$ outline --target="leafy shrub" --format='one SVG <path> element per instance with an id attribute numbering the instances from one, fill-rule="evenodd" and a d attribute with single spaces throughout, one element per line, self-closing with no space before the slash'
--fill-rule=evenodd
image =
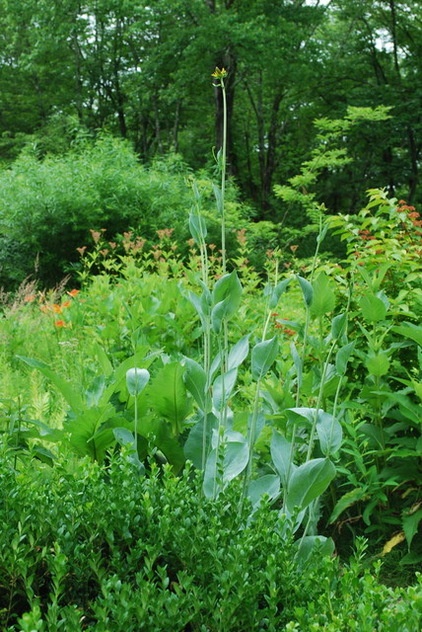
<path id="1" fill-rule="evenodd" d="M 175 478 L 169 469 L 160 470 L 152 463 L 148 476 L 140 477 L 123 456 L 111 458 L 107 468 L 83 461 L 75 462 L 65 457 L 52 469 L 25 460 L 17 472 L 13 468 L 9 453 L 3 450 L 0 468 L 1 488 L 0 516 L 3 527 L 0 536 L 0 605 L 2 629 L 10 631 L 52 630 L 63 626 L 70 630 L 127 631 L 168 629 L 184 631 L 218 631 L 322 629 L 399 630 L 417 629 L 422 617 L 422 586 L 417 583 L 409 589 L 387 589 L 379 583 L 376 569 L 366 568 L 358 554 L 342 569 L 337 559 L 315 553 L 304 565 L 295 562 L 295 547 L 282 535 L 284 519 L 264 503 L 251 520 L 249 506 L 239 509 L 239 487 L 233 486 L 211 502 L 198 494 L 201 481 L 188 467 L 181 478 Z"/>
<path id="2" fill-rule="evenodd" d="M 155 239 L 157 230 L 171 228 L 181 245 L 188 239 L 187 218 L 192 199 L 188 167 L 175 155 L 156 162 L 148 168 L 141 166 L 136 155 L 126 142 L 102 135 L 96 142 L 81 142 L 62 155 L 48 155 L 41 160 L 28 149 L 8 168 L 0 172 L 0 189 L 2 193 L 0 204 L 0 285 L 12 290 L 29 275 L 39 279 L 43 286 L 57 283 L 78 259 L 77 248 L 89 242 L 89 230 L 105 230 L 109 240 L 132 227 L 145 239 Z M 204 175 L 201 181 L 205 207 L 213 208 L 211 180 Z M 238 227 L 240 207 L 233 197 L 233 227 Z"/>
<path id="3" fill-rule="evenodd" d="M 422 558 L 419 534 L 422 526 L 421 493 L 422 474 L 420 457 L 422 442 L 420 423 L 422 355 L 422 331 L 420 320 L 422 303 L 421 266 L 422 241 L 421 220 L 416 209 L 387 195 L 384 190 L 369 190 L 369 204 L 354 216 L 344 215 L 329 218 L 330 225 L 346 244 L 348 256 L 336 271 L 344 289 L 347 276 L 351 279 L 347 299 L 351 307 L 351 338 L 355 347 L 349 366 L 350 391 L 343 405 L 343 423 L 346 431 L 345 454 L 350 455 L 342 464 L 346 480 L 340 487 L 342 494 L 335 507 L 331 519 L 357 526 L 356 522 L 362 520 L 364 533 L 375 534 L 379 544 L 389 538 L 396 545 L 405 540 L 411 551 L 402 561 L 417 564 Z"/>

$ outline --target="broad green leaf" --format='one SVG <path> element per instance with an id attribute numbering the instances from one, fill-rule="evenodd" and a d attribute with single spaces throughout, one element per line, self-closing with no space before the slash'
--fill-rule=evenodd
<path id="1" fill-rule="evenodd" d="M 222 363 L 223 355 L 221 352 L 218 352 L 212 361 L 211 366 L 209 372 L 211 381 L 214 376 L 216 372 L 220 369 Z"/>
<path id="2" fill-rule="evenodd" d="M 193 359 L 185 357 L 183 362 L 185 369 L 183 377 L 186 387 L 191 394 L 202 411 L 205 411 L 207 406 L 207 396 L 206 392 L 207 376 L 202 366 Z"/>
<path id="3" fill-rule="evenodd" d="M 347 318 L 347 313 L 342 313 L 337 315 L 332 319 L 331 328 L 331 335 L 333 340 L 337 340 L 342 337 L 346 332 Z"/>
<path id="4" fill-rule="evenodd" d="M 84 456 L 88 455 L 94 460 L 102 462 L 107 449 L 113 445 L 115 441 L 112 428 L 122 424 L 122 420 L 116 414 L 114 407 L 110 404 L 103 407 L 87 409 L 77 415 L 66 425 L 66 429 L 70 434 L 69 440 L 71 445 L 79 454 Z M 110 422 L 113 418 L 115 423 L 106 425 L 106 422 Z"/>
<path id="5" fill-rule="evenodd" d="M 418 531 L 419 525 L 422 520 L 422 508 L 414 512 L 404 516 L 402 524 L 409 550 L 414 537 Z"/>
<path id="6" fill-rule="evenodd" d="M 155 359 L 161 355 L 161 351 L 159 350 L 153 352 L 147 353 L 148 347 L 140 347 L 133 356 L 126 359 L 115 369 L 111 382 L 104 391 L 101 397 L 100 405 L 104 405 L 109 402 L 114 393 L 121 393 L 121 401 L 127 401 L 127 395 L 126 374 L 129 369 L 140 365 L 141 363 L 145 369 L 152 364 Z"/>
<path id="7" fill-rule="evenodd" d="M 103 347 L 99 344 L 94 344 L 93 351 L 98 361 L 101 368 L 102 374 L 107 377 L 111 376 L 113 372 L 113 367 L 112 363 Z"/>
<path id="8" fill-rule="evenodd" d="M 410 380 L 410 384 L 411 384 L 416 394 L 421 401 L 422 401 L 422 382 L 417 382 L 414 380 Z"/>
<path id="9" fill-rule="evenodd" d="M 312 283 L 312 291 L 313 289 L 312 299 L 310 305 L 310 311 L 313 317 L 320 317 L 334 310 L 336 300 L 335 293 L 328 277 L 323 271 Z"/>
<path id="10" fill-rule="evenodd" d="M 268 340 L 258 343 L 253 347 L 251 357 L 251 365 L 252 375 L 255 380 L 260 380 L 267 372 L 271 367 L 277 357 L 278 349 L 278 341 L 276 335 L 274 337 Z"/>
<path id="11" fill-rule="evenodd" d="M 266 417 L 262 412 L 258 412 L 255 416 L 251 413 L 247 416 L 248 422 L 248 430 L 251 434 L 251 445 L 255 445 L 255 444 L 259 437 L 265 425 L 266 421 Z"/>
<path id="12" fill-rule="evenodd" d="M 275 468 L 280 478 L 283 487 L 287 487 L 288 480 L 292 472 L 296 467 L 293 461 L 293 446 L 287 439 L 278 432 L 274 431 L 272 437 L 270 448 L 272 460 Z"/>
<path id="13" fill-rule="evenodd" d="M 137 449 L 134 435 L 126 428 L 123 427 L 113 428 L 113 433 L 116 440 L 119 444 L 127 448 L 126 459 L 137 469 L 139 474 L 144 475 L 145 473 L 145 467 L 139 457 Z"/>
<path id="14" fill-rule="evenodd" d="M 65 432 L 63 428 L 50 428 L 49 426 L 38 420 L 26 420 L 25 423 L 28 427 L 29 434 L 25 434 L 26 437 L 31 438 L 40 438 L 46 440 L 50 442 L 59 442 L 63 441 L 63 437 Z M 23 428 L 15 427 L 13 431 L 8 432 L 21 433 Z M 31 425 L 33 428 L 31 431 Z"/>
<path id="15" fill-rule="evenodd" d="M 217 209 L 220 216 L 222 215 L 223 211 L 223 200 L 221 188 L 214 183 L 213 182 L 212 186 L 216 202 Z"/>
<path id="16" fill-rule="evenodd" d="M 339 375 L 344 375 L 350 358 L 354 350 L 355 346 L 355 342 L 352 342 L 345 345 L 338 350 L 336 354 L 335 362 L 336 370 Z"/>
<path id="17" fill-rule="evenodd" d="M 38 370 L 45 375 L 60 392 L 71 408 L 75 413 L 82 412 L 85 407 L 83 400 L 79 392 L 73 388 L 70 384 L 55 373 L 49 366 L 49 365 L 39 360 L 22 356 L 16 356 L 30 367 Z"/>
<path id="18" fill-rule="evenodd" d="M 310 282 L 298 275 L 297 274 L 297 279 L 300 285 L 305 303 L 307 307 L 310 307 L 313 301 L 313 288 Z"/>
<path id="19" fill-rule="evenodd" d="M 223 478 L 224 486 L 241 473 L 245 468 L 247 466 L 249 453 L 247 442 L 228 441 L 224 446 L 224 457 Z"/>
<path id="20" fill-rule="evenodd" d="M 327 234 L 328 230 L 329 227 L 327 221 L 323 226 L 319 233 L 317 235 L 316 240 L 318 244 L 321 244 L 325 238 Z M 343 159 L 347 162 L 343 163 L 345 164 L 349 161 L 348 157 Z"/>
<path id="21" fill-rule="evenodd" d="M 203 243 L 207 235 L 207 229 L 205 219 L 203 216 L 193 213 L 189 214 L 189 229 L 192 237 L 197 244 Z"/>
<path id="22" fill-rule="evenodd" d="M 218 375 L 214 381 L 212 387 L 212 398 L 213 408 L 218 411 L 222 411 L 227 404 L 230 397 L 231 397 L 237 378 L 237 369 L 235 368 L 230 370 L 222 375 Z"/>
<path id="23" fill-rule="evenodd" d="M 385 320 L 387 312 L 387 307 L 383 300 L 377 296 L 373 294 L 368 293 L 360 299 L 359 304 L 362 314 L 363 318 L 368 322 L 373 323 Z"/>
<path id="24" fill-rule="evenodd" d="M 303 511 L 312 501 L 322 495 L 336 475 L 336 469 L 332 462 L 326 458 L 317 458 L 306 462 L 295 469 L 290 476 L 287 493 L 286 504 L 288 511 L 293 512 L 296 507 Z"/>
<path id="25" fill-rule="evenodd" d="M 254 508 L 258 506 L 264 495 L 268 497 L 270 501 L 275 500 L 278 496 L 280 492 L 280 480 L 278 476 L 273 474 L 268 474 L 261 477 L 250 482 L 248 489 L 247 494 Z"/>
<path id="26" fill-rule="evenodd" d="M 242 287 L 236 271 L 235 270 L 230 273 L 226 273 L 219 279 L 215 283 L 212 293 L 212 304 L 215 305 L 228 298 L 235 298 L 237 302 L 240 298 L 242 291 Z"/>
<path id="27" fill-rule="evenodd" d="M 204 291 L 200 297 L 194 293 L 190 291 L 187 295 L 188 299 L 195 309 L 201 321 L 202 326 L 205 328 L 207 324 L 208 319 L 210 315 L 210 305 L 205 292 Z"/>
<path id="28" fill-rule="evenodd" d="M 236 271 L 226 274 L 217 281 L 214 287 L 212 295 L 213 307 L 211 313 L 211 322 L 213 330 L 216 334 L 220 332 L 223 320 L 229 319 L 237 310 L 241 301 L 242 287 L 238 277 Z"/>
<path id="29" fill-rule="evenodd" d="M 137 397 L 145 388 L 150 378 L 150 374 L 148 370 L 142 368 L 134 367 L 129 369 L 126 373 L 126 383 L 129 394 L 133 397 Z"/>
<path id="30" fill-rule="evenodd" d="M 319 409 L 317 417 L 317 423 L 316 428 L 320 445 L 321 451 L 327 457 L 337 452 L 341 446 L 343 435 L 342 426 L 334 416 Z"/>
<path id="31" fill-rule="evenodd" d="M 335 505 L 333 510 L 329 519 L 329 525 L 336 521 L 339 516 L 347 509 L 356 503 L 367 498 L 368 493 L 366 487 L 359 487 L 353 489 L 342 496 L 340 498 Z"/>
<path id="32" fill-rule="evenodd" d="M 56 457 L 52 452 L 43 446 L 39 444 L 35 444 L 31 449 L 31 455 L 36 457 L 40 461 L 52 467 L 54 464 Z"/>
<path id="33" fill-rule="evenodd" d="M 203 469 L 205 465 L 205 461 L 210 450 L 211 446 L 211 439 L 213 432 L 217 426 L 217 419 L 211 412 L 207 416 L 201 415 L 199 419 L 195 424 L 190 431 L 184 446 L 184 451 L 185 457 L 191 461 L 197 469 Z"/>
<path id="34" fill-rule="evenodd" d="M 163 423 L 159 419 L 155 424 L 154 431 L 155 445 L 164 455 L 176 474 L 181 470 L 185 462 L 185 457 L 183 448 L 180 444 L 178 437 L 173 436 L 173 432 L 169 424 Z"/>
<path id="35" fill-rule="evenodd" d="M 334 553 L 335 545 L 333 540 L 324 536 L 318 535 L 311 535 L 300 538 L 297 544 L 297 561 L 302 564 L 308 561 L 312 554 L 317 553 L 319 558 L 321 556 L 330 556 Z"/>
<path id="36" fill-rule="evenodd" d="M 219 462 L 217 466 L 217 455 L 215 447 L 210 453 L 207 460 L 204 476 L 203 488 L 205 496 L 209 498 L 214 497 L 226 487 L 230 481 L 236 477 L 246 468 L 249 458 L 249 451 L 246 441 L 241 442 L 235 441 L 223 442 L 220 447 Z"/>
<path id="37" fill-rule="evenodd" d="M 106 386 L 106 381 L 104 375 L 100 375 L 95 377 L 90 386 L 86 391 L 85 395 L 86 397 L 86 407 L 91 408 L 89 407 L 99 406 L 103 397 Z"/>
<path id="38" fill-rule="evenodd" d="M 269 301 L 269 309 L 275 309 L 282 294 L 284 293 L 291 281 L 290 277 L 279 282 L 275 287 L 271 288 L 271 295 Z"/>
<path id="39" fill-rule="evenodd" d="M 119 444 L 127 446 L 135 446 L 135 439 L 133 433 L 129 429 L 122 427 L 118 427 L 113 429 L 113 433 L 115 437 Z"/>
<path id="40" fill-rule="evenodd" d="M 298 421 L 297 417 L 305 420 L 311 425 L 315 422 L 317 418 L 318 412 L 316 408 L 304 407 L 296 407 L 287 409 L 286 408 L 286 413 L 288 417 L 293 423 L 297 423 Z"/>
<path id="41" fill-rule="evenodd" d="M 184 369 L 179 362 L 165 364 L 157 374 L 152 382 L 148 392 L 149 400 L 154 411 L 163 417 L 171 423 L 174 435 L 181 432 L 183 423 L 191 410 L 191 402 L 188 397 L 185 384 L 183 379 Z"/>
<path id="42" fill-rule="evenodd" d="M 399 326 L 392 327 L 392 331 L 393 331 L 414 341 L 420 346 L 422 347 L 422 326 L 411 323 L 404 323 Z"/>
<path id="43" fill-rule="evenodd" d="M 246 335 L 237 342 L 230 350 L 228 357 L 227 368 L 228 370 L 239 367 L 248 355 L 249 351 L 249 335 Z"/>
<path id="44" fill-rule="evenodd" d="M 365 365 L 371 375 L 378 377 L 385 375 L 389 372 L 390 362 L 387 352 L 383 351 L 379 351 L 381 352 L 368 354 L 368 355 L 365 361 Z"/>

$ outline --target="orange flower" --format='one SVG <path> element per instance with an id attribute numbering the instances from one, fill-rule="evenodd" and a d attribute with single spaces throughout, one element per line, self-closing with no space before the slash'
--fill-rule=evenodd
<path id="1" fill-rule="evenodd" d="M 57 320 L 56 322 L 55 320 L 55 326 L 60 328 L 65 327 L 66 327 L 66 325 L 65 321 L 61 320 Z"/>
<path id="2" fill-rule="evenodd" d="M 67 292 L 68 295 L 72 297 L 72 298 L 77 296 L 79 294 L 80 290 L 75 289 L 71 289 L 73 290 Z"/>
<path id="3" fill-rule="evenodd" d="M 52 304 L 51 307 L 52 311 L 57 314 L 63 313 L 62 312 L 62 307 L 60 305 L 56 304 Z"/>
<path id="4" fill-rule="evenodd" d="M 68 301 L 64 301 L 61 306 L 63 308 L 61 309 L 69 307 L 71 303 L 71 301 L 67 300 Z"/>

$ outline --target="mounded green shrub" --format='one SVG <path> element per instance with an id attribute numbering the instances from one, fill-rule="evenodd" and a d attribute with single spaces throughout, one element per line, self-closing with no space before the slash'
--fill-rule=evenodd
<path id="1" fill-rule="evenodd" d="M 189 238 L 188 217 L 193 201 L 190 171 L 178 155 L 170 155 L 146 167 L 140 164 L 137 156 L 128 143 L 105 135 L 94 141 L 81 141 L 65 154 L 49 155 L 41 159 L 28 148 L 9 168 L 0 171 L 0 287 L 12 290 L 28 276 L 39 279 L 42 286 L 57 284 L 80 258 L 76 248 L 91 243 L 90 230 L 105 229 L 105 236 L 111 241 L 118 234 L 133 228 L 142 238 L 156 240 L 156 230 L 171 228 L 181 247 Z M 205 175 L 198 175 L 198 183 L 205 211 L 215 215 L 211 179 Z M 240 206 L 235 200 L 235 193 L 233 188 L 230 195 L 232 220 L 227 228 L 239 228 Z M 218 218 L 214 218 L 215 227 L 213 240 L 218 234 Z"/>
<path id="2" fill-rule="evenodd" d="M 395 630 L 404 632 L 418 629 L 422 619 L 422 585 L 394 590 L 379 583 L 376 568 L 366 568 L 358 554 L 343 568 L 337 558 L 314 555 L 305 565 L 294 562 L 294 545 L 280 534 L 283 522 L 275 510 L 263 505 L 251 519 L 249 506 L 239 510 L 239 490 L 233 485 L 215 501 L 205 500 L 200 493 L 200 482 L 188 467 L 179 479 L 168 469 L 160 470 L 153 462 L 147 476 L 141 478 L 123 456 L 113 457 L 106 468 L 84 461 L 73 462 L 62 459 L 52 468 L 29 461 L 15 461 L 12 453 L 3 451 L 0 468 L 1 495 L 0 514 L 0 625 L 7 632 L 57 629 L 126 632 L 142 630 L 202 631 L 289 630 Z"/>

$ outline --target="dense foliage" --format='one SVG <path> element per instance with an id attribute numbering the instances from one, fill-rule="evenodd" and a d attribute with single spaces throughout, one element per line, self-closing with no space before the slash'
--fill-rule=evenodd
<path id="1" fill-rule="evenodd" d="M 91 134 L 105 128 L 132 141 L 135 151 L 146 161 L 163 152 L 175 149 L 196 170 L 209 162 L 209 140 L 214 134 L 216 147 L 221 146 L 223 113 L 221 95 L 206 80 L 215 65 L 228 68 L 229 167 L 245 196 L 255 202 L 261 219 L 283 219 L 286 211 L 273 200 L 272 185 L 294 176 L 313 148 L 313 120 L 324 117 L 342 118 L 350 106 L 390 106 L 392 119 L 380 126 L 367 125 L 360 135 L 352 133 L 345 139 L 355 161 L 342 171 L 326 171 L 317 192 L 331 210 L 356 209 L 367 187 L 387 186 L 391 193 L 415 203 L 421 199 L 418 190 L 421 143 L 421 8 L 411 0 L 330 0 L 284 0 L 280 2 L 239 0 L 178 0 L 138 2 L 109 0 L 78 2 L 28 0 L 18 3 L 2 0 L 0 7 L 0 131 L 3 156 L 14 157 L 29 140 L 40 153 L 63 151 L 81 129 Z"/>
<path id="2" fill-rule="evenodd" d="M 238 247 L 227 260 L 237 271 L 222 275 L 222 256 L 212 245 L 207 251 L 213 329 L 208 337 L 200 277 L 203 266 L 199 220 L 189 219 L 198 244 L 192 244 L 188 260 L 182 260 L 171 232 L 160 232 L 148 250 L 129 232 L 114 250 L 101 232 L 93 232 L 92 246 L 83 250 L 80 271 L 83 290 L 38 292 L 32 283 L 22 286 L 13 303 L 5 306 L 1 327 L 2 342 L 1 411 L 4 479 L 2 509 L 5 513 L 3 617 L 10 629 L 50 629 L 65 622 L 75 629 L 135 628 L 141 619 L 153 629 L 173 617 L 180 629 L 230 629 L 345 629 L 353 618 L 357 628 L 411 630 L 420 623 L 420 592 L 412 572 L 420 566 L 421 490 L 420 436 L 421 358 L 420 216 L 411 206 L 388 198 L 384 192 L 372 191 L 368 204 L 358 216 L 339 216 L 329 222 L 346 242 L 348 255 L 341 263 L 309 262 L 268 252 L 267 285 L 246 261 L 246 232 L 238 233 Z M 363 551 L 340 571 L 333 546 L 346 562 L 361 535 L 369 539 L 370 554 L 386 558 L 383 582 L 415 585 L 405 591 L 386 588 L 380 579 L 380 567 L 366 567 Z M 227 319 L 228 369 L 225 374 L 217 351 L 225 336 L 223 322 Z M 207 365 L 205 342 L 216 357 Z M 231 291 L 221 294 L 223 280 Z M 354 596 L 344 609 L 345 596 Z"/>
<path id="3" fill-rule="evenodd" d="M 28 1 L 3 14 L 2 116 L 17 127 L 7 139 L 8 163 L 0 173 L 1 312 L 0 329 L 0 520 L 0 622 L 7 632 L 158 629 L 197 630 L 394 630 L 410 632 L 421 626 L 422 439 L 420 430 L 422 390 L 422 218 L 417 208 L 418 120 L 405 116 L 396 100 L 418 71 L 412 60 L 420 25 L 405 1 L 362 3 L 358 15 L 349 2 L 244 3 L 236 0 L 138 5 L 103 2 L 83 6 Z M 215 102 L 216 148 L 214 166 L 203 170 L 200 135 L 210 121 L 196 89 L 201 84 L 200 65 L 222 60 L 212 73 Z M 325 118 L 321 100 L 327 69 L 337 85 L 323 100 L 331 115 Z M 361 82 L 350 94 L 342 84 L 343 77 Z M 18 92 L 23 97 L 13 117 L 10 105 Z M 345 47 L 334 65 L 333 43 Z M 407 188 L 407 201 L 392 194 Z M 195 69 L 185 62 L 190 57 L 200 61 Z M 57 64 L 45 63 L 54 52 Z"/>
<path id="4" fill-rule="evenodd" d="M 346 566 L 341 567 L 338 559 L 316 554 L 303 566 L 294 562 L 295 546 L 282 535 L 283 523 L 268 506 L 262 506 L 250 521 L 249 508 L 234 512 L 228 508 L 239 503 L 238 489 L 234 488 L 212 503 L 199 495 L 200 480 L 188 468 L 179 480 L 166 468 L 161 473 L 153 463 L 147 477 L 139 477 L 122 457 L 114 457 L 105 469 L 87 461 L 59 460 L 54 468 L 29 466 L 25 459 L 15 470 L 11 453 L 2 451 L 0 469 L 1 491 L 0 517 L 3 526 L 0 537 L 0 620 L 2 630 L 26 632 L 64 629 L 75 632 L 84 630 L 130 632 L 170 629 L 174 631 L 327 630 L 386 631 L 414 632 L 422 622 L 422 586 L 391 589 L 379 583 L 380 563 L 363 564 L 365 548 L 361 543 L 357 552 Z"/>

